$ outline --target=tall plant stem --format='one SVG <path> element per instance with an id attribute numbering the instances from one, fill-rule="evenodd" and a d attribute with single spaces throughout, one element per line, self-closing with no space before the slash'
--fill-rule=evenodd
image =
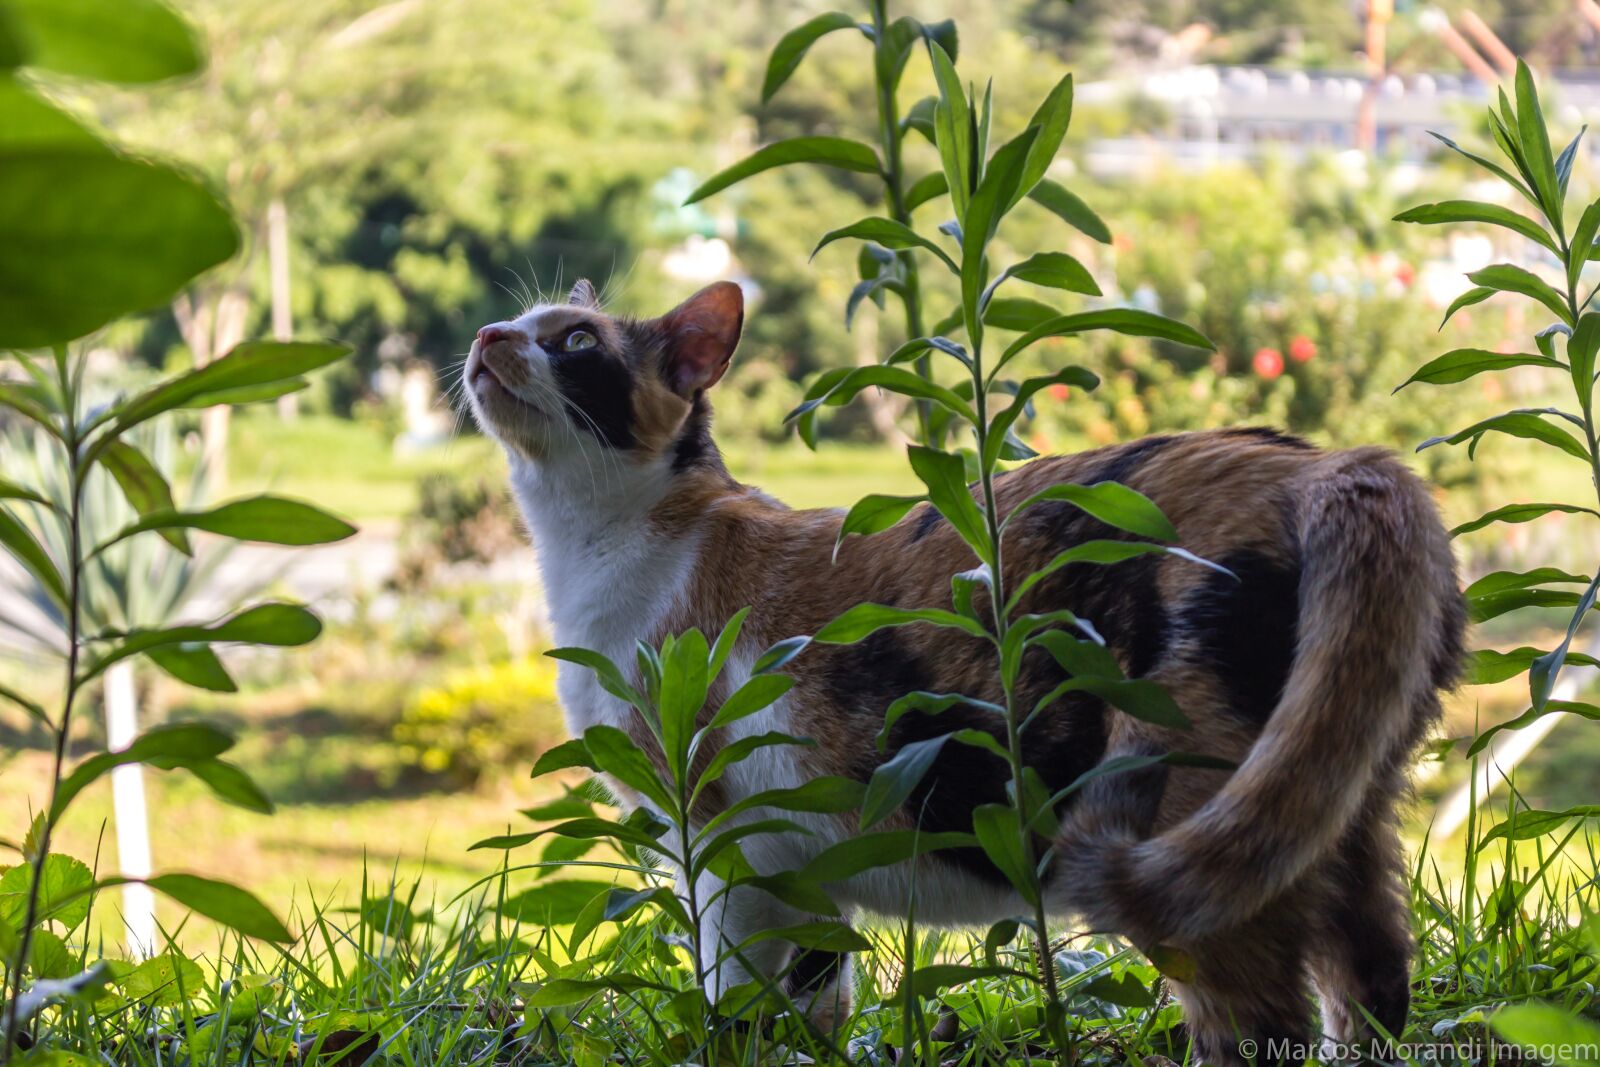
<path id="1" fill-rule="evenodd" d="M 1071 1060 L 1072 1048 L 1062 1025 L 1057 977 L 1049 944 L 1046 909 L 1036 866 L 1031 829 L 1032 815 L 1027 806 L 1021 720 L 1012 683 L 1001 664 L 1005 717 L 1014 804 L 1018 812 L 1022 853 L 1033 881 L 1032 887 L 1040 976 L 1047 998 L 1047 1027 L 1064 1063 Z M 986 526 L 992 561 L 989 585 L 997 650 L 1003 648 L 1009 630 L 1001 526 L 994 488 L 994 471 L 984 464 L 979 470 Z M 972 326 L 972 375 L 976 417 L 975 432 L 978 456 L 986 456 L 989 436 L 988 391 L 983 378 L 982 325 L 974 320 Z"/>
<path id="2" fill-rule="evenodd" d="M 76 415 L 76 393 L 65 350 L 58 349 L 55 356 L 65 414 L 64 445 L 68 454 L 70 495 L 67 519 L 69 539 L 67 610 L 66 614 L 67 652 L 63 708 L 55 738 L 50 796 L 42 817 L 23 925 L 19 933 L 16 957 L 12 964 L 3 1040 L 0 1044 L 0 1064 L 12 1063 L 20 1027 L 20 1006 L 24 968 L 33 943 L 46 864 L 52 842 L 55 807 L 64 770 L 72 716 L 79 687 L 78 668 L 80 646 L 79 615 L 81 564 L 81 518 L 82 490 L 80 441 Z"/>
<path id="3" fill-rule="evenodd" d="M 887 69 L 881 61 L 874 62 L 880 137 L 884 152 L 886 169 L 885 180 L 891 218 L 909 227 L 912 219 L 905 203 L 903 156 L 903 138 L 900 128 L 895 86 L 886 79 Z M 904 291 L 901 295 L 907 340 L 924 336 L 919 274 L 916 261 L 911 251 L 900 251 L 897 255 L 904 271 Z M 887 42 L 887 0 L 873 0 L 872 11 L 876 34 L 875 60 L 882 56 Z M 919 440 L 930 445 L 937 444 L 932 439 L 932 403 L 925 398 L 916 400 Z M 914 365 L 918 376 L 931 380 L 931 358 L 925 354 L 916 359 Z"/>

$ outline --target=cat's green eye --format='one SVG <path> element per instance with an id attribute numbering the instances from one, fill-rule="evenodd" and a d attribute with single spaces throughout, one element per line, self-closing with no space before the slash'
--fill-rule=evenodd
<path id="1" fill-rule="evenodd" d="M 596 337 L 590 332 L 583 330 L 574 330 L 566 336 L 563 346 L 563 350 L 569 352 L 582 350 L 594 347 L 597 343 Z"/>

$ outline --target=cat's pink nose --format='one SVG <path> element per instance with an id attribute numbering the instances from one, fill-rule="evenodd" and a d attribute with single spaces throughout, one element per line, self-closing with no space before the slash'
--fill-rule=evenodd
<path id="1" fill-rule="evenodd" d="M 486 347 L 498 341 L 511 339 L 518 334 L 512 328 L 503 323 L 498 323 L 485 326 L 478 331 L 477 336 L 480 347 Z"/>

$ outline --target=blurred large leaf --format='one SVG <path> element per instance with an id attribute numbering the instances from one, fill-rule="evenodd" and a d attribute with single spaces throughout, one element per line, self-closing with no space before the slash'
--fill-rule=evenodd
<path id="1" fill-rule="evenodd" d="M 0 0 L 0 5 L 18 29 L 27 65 L 75 76 L 122 83 L 145 83 L 195 73 L 202 67 L 202 57 L 194 32 L 185 20 L 160 0 Z"/>
<path id="2" fill-rule="evenodd" d="M 59 606 L 66 606 L 69 599 L 66 585 L 52 559 L 34 534 L 5 507 L 0 506 L 0 546 L 4 546 L 28 571 L 36 577 Z"/>
<path id="3" fill-rule="evenodd" d="M 1470 223 L 1486 223 L 1509 229 L 1542 245 L 1553 252 L 1558 252 L 1557 246 L 1550 236 L 1538 223 L 1524 215 L 1499 205 L 1463 200 L 1453 200 L 1415 206 L 1395 216 L 1395 221 L 1422 224 Z"/>
<path id="4" fill-rule="evenodd" d="M 113 663 L 155 647 L 193 643 L 234 642 L 280 646 L 294 646 L 308 643 L 321 633 L 321 623 L 317 616 L 301 606 L 284 603 L 266 603 L 251 607 L 231 617 L 209 625 L 190 625 L 105 633 L 99 639 L 116 641 L 115 647 L 95 661 L 83 680 L 97 676 Z"/>
<path id="5" fill-rule="evenodd" d="M 761 97 L 763 104 L 769 101 L 799 66 L 809 49 L 822 37 L 837 30 L 855 27 L 857 22 L 853 16 L 840 12 L 830 12 L 815 17 L 789 31 L 781 38 L 771 54 L 764 78 Z"/>
<path id="6" fill-rule="evenodd" d="M 878 173 L 880 168 L 877 156 L 872 148 L 859 142 L 837 137 L 816 136 L 794 138 L 767 145 L 740 162 L 718 173 L 694 190 L 684 204 L 692 204 L 762 171 L 794 163 L 816 163 L 862 173 Z"/>
<path id="7" fill-rule="evenodd" d="M 101 459 L 102 464 L 114 477 L 129 504 L 144 518 L 175 510 L 175 504 L 171 489 L 165 477 L 144 452 L 130 442 L 117 440 L 106 449 Z M 161 536 L 179 551 L 187 555 L 192 551 L 184 529 L 171 525 L 159 526 Z"/>
<path id="8" fill-rule="evenodd" d="M 280 497 L 263 495 L 231 502 L 203 511 L 179 511 L 168 507 L 151 511 L 116 535 L 109 544 L 142 532 L 195 529 L 248 541 L 298 546 L 330 543 L 348 538 L 356 532 L 355 527 L 309 504 Z"/>
<path id="9" fill-rule="evenodd" d="M 16 153 L 57 148 L 82 152 L 111 151 L 100 140 L 76 119 L 31 91 L 27 86 L 11 77 L 0 76 L 0 158 Z"/>
<path id="10" fill-rule="evenodd" d="M 155 727 L 142 734 L 124 749 L 116 752 L 102 752 L 83 761 L 63 780 L 57 791 L 50 817 L 57 818 L 83 789 L 117 766 L 161 760 L 167 766 L 180 766 L 187 762 L 214 758 L 233 746 L 235 740 L 229 735 L 205 723 L 180 723 Z"/>
<path id="11" fill-rule="evenodd" d="M 262 902 L 249 892 L 231 884 L 191 874 L 172 873 L 155 876 L 144 880 L 146 884 L 194 912 L 218 922 L 247 936 L 274 942 L 285 943 L 294 941 L 293 935 Z M 101 886 L 121 884 L 124 879 L 108 879 Z"/>
<path id="12" fill-rule="evenodd" d="M 111 433 L 118 433 L 164 412 L 178 408 L 210 406 L 240 389 L 263 385 L 298 376 L 338 360 L 351 351 L 346 345 L 323 342 L 285 342 L 251 341 L 236 346 L 224 356 L 176 378 L 161 382 L 128 401 L 115 411 Z"/>
<path id="13" fill-rule="evenodd" d="M 234 255 L 240 239 L 230 213 L 208 188 L 170 167 L 108 154 L 55 150 L 7 155 L 0 164 L 0 255 L 0 347 L 30 348 L 68 341 L 82 336 L 123 315 L 161 305 L 202 272 Z"/>

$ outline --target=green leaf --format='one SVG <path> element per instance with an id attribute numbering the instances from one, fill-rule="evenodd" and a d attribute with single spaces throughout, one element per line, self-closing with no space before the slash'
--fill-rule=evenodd
<path id="1" fill-rule="evenodd" d="M 1109 308 L 1063 315 L 1041 324 L 1011 343 L 1004 351 L 995 372 L 1024 350 L 1045 337 L 1066 336 L 1097 330 L 1108 330 L 1126 335 L 1151 337 L 1212 351 L 1215 346 L 1203 335 L 1187 325 L 1157 314 L 1132 308 Z"/>
<path id="2" fill-rule="evenodd" d="M 1481 373 L 1525 366 L 1534 366 L 1565 370 L 1565 364 L 1555 358 L 1531 354 L 1509 354 L 1479 349 L 1455 349 L 1430 361 L 1394 390 L 1396 392 L 1415 382 L 1434 384 L 1448 384 L 1460 382 Z"/>
<path id="3" fill-rule="evenodd" d="M 1155 1007 L 1156 1001 L 1149 989 L 1132 973 L 1124 972 L 1120 977 L 1114 978 L 1108 974 L 1101 974 L 1090 981 L 1073 989 L 1074 994 L 1089 996 L 1123 1008 L 1140 1009 Z"/>
<path id="4" fill-rule="evenodd" d="M 597 768 L 648 798 L 662 810 L 672 810 L 675 804 L 667 788 L 661 781 L 656 769 L 647 756 L 624 731 L 608 725 L 602 724 L 588 727 L 583 736 L 589 754 Z"/>
<path id="5" fill-rule="evenodd" d="M 997 150 L 989 162 L 962 216 L 962 260 L 960 270 L 963 304 L 969 315 L 979 307 L 980 295 L 985 283 L 986 250 L 1009 206 L 1013 203 L 1020 188 L 1028 153 L 1041 133 L 1037 127 L 1030 128 Z M 981 335 L 974 322 L 967 321 L 968 335 L 975 342 Z"/>
<path id="6" fill-rule="evenodd" d="M 747 679 L 721 706 L 706 728 L 710 730 L 726 726 L 768 708 L 784 695 L 793 687 L 795 680 L 792 676 L 773 674 L 758 674 Z"/>
<path id="7" fill-rule="evenodd" d="M 237 686 L 213 650 L 203 645 L 176 645 L 152 648 L 147 651 L 148 658 L 160 669 L 172 677 L 189 685 L 215 692 L 236 692 Z"/>
<path id="8" fill-rule="evenodd" d="M 1069 73 L 1062 78 L 1041 103 L 1030 120 L 1029 125 L 1038 128 L 1039 132 L 1029 149 L 1019 185 L 1005 206 L 1006 213 L 1024 196 L 1030 193 L 1047 172 L 1058 151 L 1070 124 L 1074 97 L 1072 75 Z"/>
<path id="9" fill-rule="evenodd" d="M 1572 714 L 1591 721 L 1600 721 L 1600 708 L 1582 702 L 1553 700 L 1547 700 L 1543 708 L 1529 708 L 1514 719 L 1495 725 L 1478 736 L 1467 749 L 1466 756 L 1470 758 L 1483 751 L 1499 732 L 1519 730 L 1550 714 Z M 1569 657 L 1569 662 L 1578 662 L 1575 658 Z M 1598 665 L 1592 662 L 1588 665 Z"/>
<path id="10" fill-rule="evenodd" d="M 117 981 L 124 999 L 144 1009 L 174 1006 L 195 1000 L 206 988 L 204 974 L 196 963 L 172 951 L 144 961 Z"/>
<path id="11" fill-rule="evenodd" d="M 809 50 L 820 38 L 834 31 L 856 27 L 853 16 L 839 12 L 831 12 L 816 16 L 785 34 L 778 42 L 770 56 L 763 83 L 761 101 L 767 104 L 799 66 Z"/>
<path id="12" fill-rule="evenodd" d="M 1003 804 L 983 804 L 973 811 L 974 833 L 985 853 L 1027 903 L 1034 906 L 1038 901 L 1038 881 L 1034 874 L 1033 865 L 1025 850 L 1019 814 L 1014 807 Z"/>
<path id="13" fill-rule="evenodd" d="M 949 734 L 905 744 L 889 759 L 876 768 L 868 782 L 861 810 L 859 830 L 869 830 L 900 807 L 925 776 L 949 738 Z"/>
<path id="14" fill-rule="evenodd" d="M 1533 810 L 1519 811 L 1505 821 L 1489 829 L 1479 841 L 1480 847 L 1500 838 L 1515 840 L 1529 840 L 1552 833 L 1574 819 L 1584 819 L 1600 817 L 1600 805 L 1585 805 L 1567 809 L 1563 811 Z"/>
<path id="15" fill-rule="evenodd" d="M 1553 583 L 1588 584 L 1592 579 L 1588 576 L 1577 575 L 1551 567 L 1542 567 L 1526 572 L 1500 571 L 1491 573 L 1473 582 L 1463 590 L 1463 595 L 1468 599 L 1514 589 L 1521 589 Z"/>
<path id="16" fill-rule="evenodd" d="M 836 562 L 839 549 L 848 535 L 855 534 L 866 536 L 881 532 L 895 525 L 914 507 L 927 499 L 925 495 L 909 496 L 896 496 L 881 494 L 869 494 L 856 502 L 845 515 L 835 540 L 833 558 Z"/>
<path id="17" fill-rule="evenodd" d="M 103 752 L 85 759 L 60 783 L 50 815 L 52 821 L 56 820 L 76 796 L 85 788 L 115 767 L 130 764 L 160 761 L 167 766 L 184 766 L 189 763 L 212 759 L 231 748 L 235 742 L 232 736 L 207 724 L 191 722 L 159 726 L 146 731 L 125 748 L 116 752 Z"/>
<path id="18" fill-rule="evenodd" d="M 782 640 L 769 647 L 754 663 L 751 670 L 753 675 L 766 673 L 780 669 L 785 666 L 803 651 L 809 644 L 812 639 L 808 636 L 801 635 Z"/>
<path id="19" fill-rule="evenodd" d="M 210 190 L 174 168 L 100 152 L 52 149 L 8 155 L 0 172 L 0 244 L 20 252 L 0 260 L 0 347 L 35 348 L 77 339 L 126 314 L 164 304 L 197 275 L 234 255 L 240 241 L 231 215 Z"/>
<path id="20" fill-rule="evenodd" d="M 904 195 L 904 209 L 908 214 L 929 201 L 948 194 L 948 180 L 943 172 L 932 172 L 914 182 Z"/>
<path id="21" fill-rule="evenodd" d="M 1025 414 L 1031 398 L 1044 389 L 1057 385 L 1073 386 L 1089 392 L 1099 386 L 1099 378 L 1087 369 L 1076 366 L 1068 366 L 1052 374 L 1030 378 L 1023 382 L 1009 405 L 995 416 L 990 424 L 981 461 L 985 468 L 991 469 L 1000 456 L 1006 437 L 1020 417 Z"/>
<path id="22" fill-rule="evenodd" d="M 20 564 L 40 582 L 45 591 L 58 606 L 65 608 L 68 603 L 68 593 L 64 582 L 52 559 L 33 533 L 8 509 L 0 506 L 0 542 L 17 560 Z"/>
<path id="23" fill-rule="evenodd" d="M 1052 179 L 1043 178 L 1028 192 L 1028 197 L 1092 239 L 1103 244 L 1111 244 L 1112 236 L 1106 224 L 1075 194 Z"/>
<path id="24" fill-rule="evenodd" d="M 1394 221 L 1419 224 L 1486 223 L 1506 228 L 1540 244 L 1551 251 L 1560 254 L 1556 242 L 1538 223 L 1524 215 L 1503 206 L 1466 200 L 1452 200 L 1421 205 L 1409 209 L 1395 216 Z"/>
<path id="25" fill-rule="evenodd" d="M 739 947 L 749 946 L 767 940 L 782 940 L 800 948 L 845 953 L 870 951 L 874 946 L 873 942 L 844 923 L 821 921 L 761 930 L 746 938 Z"/>
<path id="26" fill-rule="evenodd" d="M 1108 525 L 1151 540 L 1170 542 L 1179 540 L 1178 533 L 1158 507 L 1146 496 L 1117 482 L 1101 482 L 1088 486 L 1071 483 L 1054 485 L 1027 498 L 1006 516 L 1007 522 L 1036 504 L 1045 501 L 1066 501 Z"/>
<path id="27" fill-rule="evenodd" d="M 1600 517 L 1600 512 L 1587 507 L 1555 503 L 1524 503 L 1507 505 L 1490 511 L 1476 519 L 1453 528 L 1449 534 L 1454 537 L 1481 529 L 1494 523 L 1524 523 L 1553 512 L 1574 514 L 1583 513 Z"/>
<path id="28" fill-rule="evenodd" d="M 865 793 L 865 785 L 856 779 L 839 776 L 818 776 L 797 787 L 766 790 L 751 795 L 737 802 L 710 820 L 702 831 L 701 836 L 709 835 L 743 813 L 758 808 L 770 808 L 783 811 L 819 813 L 837 813 L 859 808 Z"/>
<path id="29" fill-rule="evenodd" d="M 7 155 L 50 148 L 68 148 L 82 152 L 111 152 L 110 148 L 69 114 L 48 102 L 12 77 L 0 75 L 0 154 Z M 0 52 L 4 51 L 6 8 L 0 8 Z"/>
<path id="30" fill-rule="evenodd" d="M 850 238 L 875 242 L 887 248 L 896 250 L 920 248 L 931 252 L 944 263 L 952 273 L 959 273 L 959 269 L 949 255 L 935 243 L 923 237 L 906 225 L 887 218 L 877 217 L 867 217 L 849 225 L 827 232 L 820 240 L 812 252 L 812 258 L 825 247 L 838 240 Z"/>
<path id="31" fill-rule="evenodd" d="M 1571 250 L 1567 267 L 1567 279 L 1569 287 L 1575 289 L 1579 278 L 1600 233 L 1600 199 L 1590 203 L 1581 215 L 1570 245 Z"/>
<path id="32" fill-rule="evenodd" d="M 89 916 L 93 877 L 88 867 L 80 861 L 61 853 L 51 853 L 45 859 L 38 899 L 38 916 L 41 921 L 54 921 L 70 932 Z M 25 919 L 35 869 L 32 863 L 23 863 L 7 869 L 0 876 L 0 918 L 15 929 L 20 928 Z"/>
<path id="33" fill-rule="evenodd" d="M 133 444 L 119 440 L 107 447 L 100 460 L 117 482 L 129 504 L 143 517 L 174 510 L 175 506 L 170 487 L 166 479 L 149 458 Z M 193 554 L 187 536 L 181 528 L 161 528 L 161 536 L 185 556 Z"/>
<path id="34" fill-rule="evenodd" d="M 1495 162 L 1464 149 L 1448 137 L 1433 131 L 1429 131 L 1430 135 L 1445 145 L 1445 146 L 1493 173 L 1536 206 L 1538 202 L 1527 186 L 1520 180 Z"/>
<path id="35" fill-rule="evenodd" d="M 83 682 L 96 677 L 112 664 L 128 657 L 157 647 L 198 643 L 234 642 L 278 646 L 296 646 L 308 643 L 320 634 L 322 627 L 318 617 L 299 605 L 270 602 L 253 606 L 214 624 L 176 626 L 163 629 L 138 629 L 124 632 L 108 631 L 96 639 L 118 641 L 115 647 L 100 657 L 83 677 Z"/>
<path id="36" fill-rule="evenodd" d="M 983 312 L 982 317 L 983 325 L 1018 332 L 1025 332 L 1057 316 L 1059 312 L 1051 306 L 1030 298 L 996 298 L 988 296 L 995 291 L 996 282 L 990 285 L 980 302 Z"/>
<path id="37" fill-rule="evenodd" d="M 144 880 L 146 884 L 190 910 L 220 923 L 247 936 L 272 942 L 291 943 L 296 939 L 267 907 L 246 890 L 227 883 L 190 874 L 163 874 Z M 113 879 L 101 885 L 115 884 L 123 880 Z"/>
<path id="38" fill-rule="evenodd" d="M 581 767 L 592 771 L 599 771 L 582 738 L 573 738 L 543 752 L 537 760 L 529 777 L 536 778 L 562 770 Z"/>
<path id="39" fill-rule="evenodd" d="M 971 118 L 965 92 L 950 56 L 937 42 L 929 40 L 928 50 L 940 97 L 935 109 L 935 139 L 957 218 L 964 218 L 973 187 Z"/>
<path id="40" fill-rule="evenodd" d="M 281 497 L 263 495 L 234 501 L 201 511 L 180 511 L 167 507 L 145 513 L 141 519 L 123 529 L 96 551 L 142 532 L 196 529 L 245 541 L 299 546 L 331 543 L 346 539 L 356 533 L 356 527 L 309 504 Z"/>
<path id="41" fill-rule="evenodd" d="M 1571 170 L 1577 151 L 1587 127 L 1585 124 L 1557 157 L 1555 164 L 1558 198 L 1564 200 L 1569 185 Z"/>
<path id="42" fill-rule="evenodd" d="M 569 662 L 586 668 L 594 673 L 599 684 L 610 694 L 642 711 L 647 707 L 646 701 L 626 680 L 618 667 L 602 654 L 588 649 L 563 647 L 546 651 L 545 656 L 564 662 Z"/>
<path id="43" fill-rule="evenodd" d="M 1417 447 L 1417 452 L 1442 443 L 1459 444 L 1470 439 L 1475 447 L 1478 438 L 1489 432 L 1501 433 L 1520 438 L 1534 440 L 1553 446 L 1570 455 L 1588 462 L 1590 457 L 1587 449 L 1569 432 L 1547 421 L 1531 410 L 1517 410 L 1488 418 L 1448 436 L 1430 438 Z"/>
<path id="44" fill-rule="evenodd" d="M 1517 129 L 1526 167 L 1547 216 L 1558 231 L 1562 228 L 1562 203 L 1549 136 L 1530 71 L 1519 57 L 1515 79 L 1517 106 Z"/>
<path id="45" fill-rule="evenodd" d="M 1567 345 L 1567 352 L 1573 384 L 1583 410 L 1587 413 L 1591 410 L 1594 385 L 1597 350 L 1600 350 L 1600 312 L 1586 312 L 1581 317 Z"/>
<path id="46" fill-rule="evenodd" d="M 1087 269 L 1075 258 L 1064 253 L 1049 252 L 1036 254 L 1021 262 L 1005 269 L 991 287 L 991 291 L 1009 277 L 1042 286 L 1095 296 L 1102 295 L 1099 286 Z"/>
<path id="47" fill-rule="evenodd" d="M 1496 264 L 1468 274 L 1468 278 L 1477 285 L 1501 291 L 1523 295 L 1538 301 L 1569 326 L 1573 325 L 1571 313 L 1564 300 L 1549 284 L 1527 270 L 1511 264 Z M 1457 306 L 1452 305 L 1451 312 Z"/>
<path id="48" fill-rule="evenodd" d="M 509 898 L 499 908 L 506 917 L 541 926 L 567 925 L 575 921 L 583 910 L 595 896 L 609 893 L 613 887 L 610 883 L 594 880 L 556 880 L 544 882 Z"/>
<path id="49" fill-rule="evenodd" d="M 0 699 L 12 702 L 21 708 L 39 724 L 48 728 L 51 726 L 51 720 L 42 706 L 8 686 L 0 685 Z"/>
<path id="50" fill-rule="evenodd" d="M 895 723 L 908 712 L 914 711 L 929 715 L 938 714 L 958 705 L 969 705 L 1003 717 L 1006 710 L 997 704 L 960 694 L 913 691 L 894 700 L 885 712 L 883 725 L 876 737 L 876 747 L 881 752 L 886 751 L 890 732 Z"/>
<path id="51" fill-rule="evenodd" d="M 178 377 L 161 382 L 121 405 L 109 433 L 116 435 L 155 416 L 176 408 L 208 406 L 238 389 L 262 385 L 301 375 L 341 359 L 351 351 L 347 346 L 332 343 L 249 341 L 236 346 L 224 356 Z"/>
<path id="52" fill-rule="evenodd" d="M 1038 701 L 1038 709 L 1042 711 L 1068 692 L 1079 691 L 1089 692 L 1122 711 L 1142 721 L 1174 729 L 1186 729 L 1190 723 L 1164 687 L 1157 683 L 1146 679 L 1127 679 L 1115 680 L 1098 677 L 1074 677 L 1058 685 Z"/>
<path id="53" fill-rule="evenodd" d="M 920 445 L 910 445 L 907 451 L 912 470 L 928 489 L 928 497 L 932 505 L 948 520 L 979 559 L 986 562 L 992 558 L 984 514 L 975 499 L 966 479 L 965 463 L 960 456 Z"/>
<path id="54" fill-rule="evenodd" d="M 690 739 L 694 733 L 697 715 L 704 705 L 709 689 L 709 649 L 704 635 L 697 629 L 690 629 L 668 644 L 662 651 L 663 667 L 657 703 L 663 749 L 675 774 L 683 774 Z M 591 744 L 591 752 L 598 754 Z"/>
<path id="55" fill-rule="evenodd" d="M 118 0 L 111 4 L 87 0 L 7 0 L 6 8 L 20 32 L 28 66 L 79 77 L 126 84 L 147 83 L 197 73 L 203 65 L 199 44 L 190 25 L 168 5 L 156 0 Z"/>
<path id="56" fill-rule="evenodd" d="M 1524 646 L 1504 652 L 1490 649 L 1474 651 L 1470 654 L 1463 681 L 1464 685 L 1478 685 L 1497 684 L 1527 671 L 1537 657 L 1548 655 L 1547 651 L 1530 646 Z M 1568 652 L 1564 663 L 1600 667 L 1600 661 L 1586 654 Z"/>
<path id="57" fill-rule="evenodd" d="M 728 768 L 742 761 L 759 749 L 777 746 L 813 746 L 816 742 L 809 738 L 803 738 L 777 731 L 770 731 L 759 734 L 743 736 L 731 741 L 718 750 L 694 784 L 694 793 L 696 797 L 707 787 L 721 778 Z"/>
<path id="58" fill-rule="evenodd" d="M 1560 670 L 1565 663 L 1572 642 L 1583 620 L 1595 603 L 1596 597 L 1600 592 L 1600 575 L 1597 575 L 1577 604 L 1561 644 L 1549 653 L 1539 657 L 1529 666 L 1529 682 L 1531 703 L 1534 710 L 1543 710 L 1549 699 Z"/>
<path id="59" fill-rule="evenodd" d="M 815 884 L 824 884 L 842 881 L 867 870 L 891 866 L 928 853 L 946 848 L 969 847 L 976 843 L 973 835 L 959 832 L 923 832 L 912 830 L 894 830 L 860 834 L 829 847 L 812 859 L 799 873 L 799 880 Z"/>
<path id="60" fill-rule="evenodd" d="M 217 797 L 240 808 L 262 814 L 273 814 L 275 807 L 271 800 L 259 786 L 237 765 L 223 759 L 208 759 L 185 763 L 184 767 L 208 786 Z"/>
<path id="61" fill-rule="evenodd" d="M 1469 620 L 1480 623 L 1518 609 L 1533 607 L 1577 607 L 1580 595 L 1574 592 L 1540 589 L 1519 589 L 1490 594 L 1474 598 L 1467 603 Z"/>
<path id="62" fill-rule="evenodd" d="M 1489 1018 L 1489 1024 L 1505 1039 L 1515 1044 L 1529 1047 L 1529 1057 L 1548 1061 L 1557 1067 L 1588 1067 L 1593 1061 L 1592 1049 L 1600 1045 L 1600 1026 L 1554 1004 L 1538 1002 L 1524 1002 L 1503 1007 Z"/>
<path id="63" fill-rule="evenodd" d="M 724 626 L 715 641 L 710 654 L 708 669 L 711 679 L 719 678 L 727 660 L 736 644 L 744 623 L 751 609 L 747 606 L 736 612 Z"/>
<path id="64" fill-rule="evenodd" d="M 881 387 L 906 396 L 933 400 L 953 413 L 974 423 L 977 415 L 962 398 L 951 390 L 935 384 L 905 368 L 880 365 L 849 368 L 843 375 L 821 375 L 814 381 L 804 402 L 785 417 L 789 422 L 824 405 L 841 406 L 869 387 Z"/>
<path id="65" fill-rule="evenodd" d="M 1468 290 L 1459 296 L 1449 305 L 1440 325 L 1441 330 L 1455 313 L 1465 307 L 1479 303 L 1496 294 L 1500 290 L 1487 286 L 1478 286 Z"/>
<path id="66" fill-rule="evenodd" d="M 787 139 L 763 147 L 744 160 L 716 174 L 691 193 L 685 204 L 693 204 L 753 175 L 776 167 L 797 163 L 816 163 L 856 172 L 878 174 L 881 169 L 876 153 L 868 146 L 856 141 L 831 136 L 813 136 Z"/>

